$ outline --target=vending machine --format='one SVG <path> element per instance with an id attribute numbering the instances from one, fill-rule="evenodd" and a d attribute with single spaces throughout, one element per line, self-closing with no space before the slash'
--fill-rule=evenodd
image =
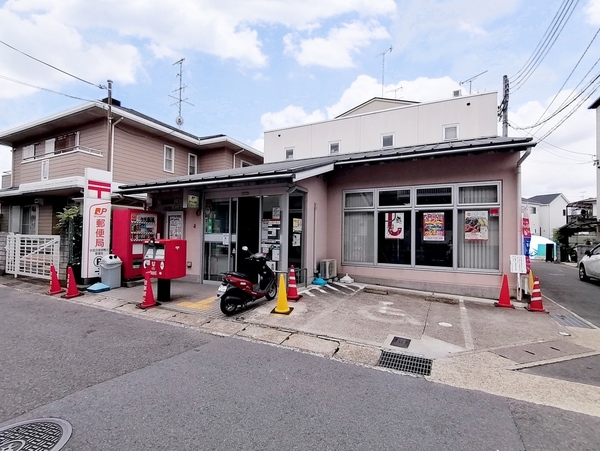
<path id="1" fill-rule="evenodd" d="M 124 280 L 143 278 L 144 241 L 159 237 L 159 213 L 133 209 L 113 209 L 112 228 L 112 252 L 122 259 L 123 277 Z"/>

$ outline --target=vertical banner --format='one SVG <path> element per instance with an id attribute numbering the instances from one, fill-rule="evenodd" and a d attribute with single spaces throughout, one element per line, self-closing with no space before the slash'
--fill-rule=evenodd
<path id="1" fill-rule="evenodd" d="M 404 239 L 404 212 L 399 212 L 395 213 L 393 212 L 385 213 L 385 239 Z"/>
<path id="2" fill-rule="evenodd" d="M 110 253 L 111 209 L 111 193 L 112 173 L 96 169 L 85 168 L 83 212 L 82 259 L 81 276 L 84 279 L 96 278 L 100 276 L 100 270 L 99 263 L 103 256 Z"/>
<path id="3" fill-rule="evenodd" d="M 523 250 L 526 260 L 526 267 L 528 274 L 531 270 L 530 255 L 531 233 L 530 229 L 529 218 L 524 217 L 522 220 L 523 249 Z"/>
<path id="4" fill-rule="evenodd" d="M 423 213 L 423 241 L 444 241 L 445 230 L 444 229 L 444 212 L 438 213 Z"/>

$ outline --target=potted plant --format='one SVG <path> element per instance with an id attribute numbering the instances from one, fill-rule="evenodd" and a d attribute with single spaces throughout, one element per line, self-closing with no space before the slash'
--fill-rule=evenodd
<path id="1" fill-rule="evenodd" d="M 71 266 L 77 283 L 81 283 L 82 238 L 83 220 L 80 204 L 72 204 L 63 208 L 63 211 L 56 214 L 58 221 L 56 228 L 66 240 L 68 256 L 67 261 L 69 266 Z"/>

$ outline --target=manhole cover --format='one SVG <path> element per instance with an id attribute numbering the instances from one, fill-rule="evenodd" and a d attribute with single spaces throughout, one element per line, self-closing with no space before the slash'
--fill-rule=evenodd
<path id="1" fill-rule="evenodd" d="M 0 451 L 57 451 L 63 448 L 71 436 L 72 428 L 70 424 L 64 420 L 52 418 L 31 420 L 11 425 L 0 429 Z"/>
<path id="2" fill-rule="evenodd" d="M 549 313 L 550 317 L 554 319 L 558 324 L 563 325 L 568 327 L 572 327 L 587 328 L 591 329 L 594 327 L 590 323 L 574 315 L 567 315 L 561 314 Z"/>

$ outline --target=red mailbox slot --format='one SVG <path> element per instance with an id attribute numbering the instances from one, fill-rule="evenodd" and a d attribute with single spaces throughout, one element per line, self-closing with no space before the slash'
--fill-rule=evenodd
<path id="1" fill-rule="evenodd" d="M 180 239 L 156 239 L 154 240 L 146 240 L 144 243 L 144 259 L 143 263 L 144 269 L 144 274 L 148 273 L 151 278 L 166 279 L 173 279 L 185 277 L 187 269 L 186 266 L 187 245 L 186 240 Z"/>

